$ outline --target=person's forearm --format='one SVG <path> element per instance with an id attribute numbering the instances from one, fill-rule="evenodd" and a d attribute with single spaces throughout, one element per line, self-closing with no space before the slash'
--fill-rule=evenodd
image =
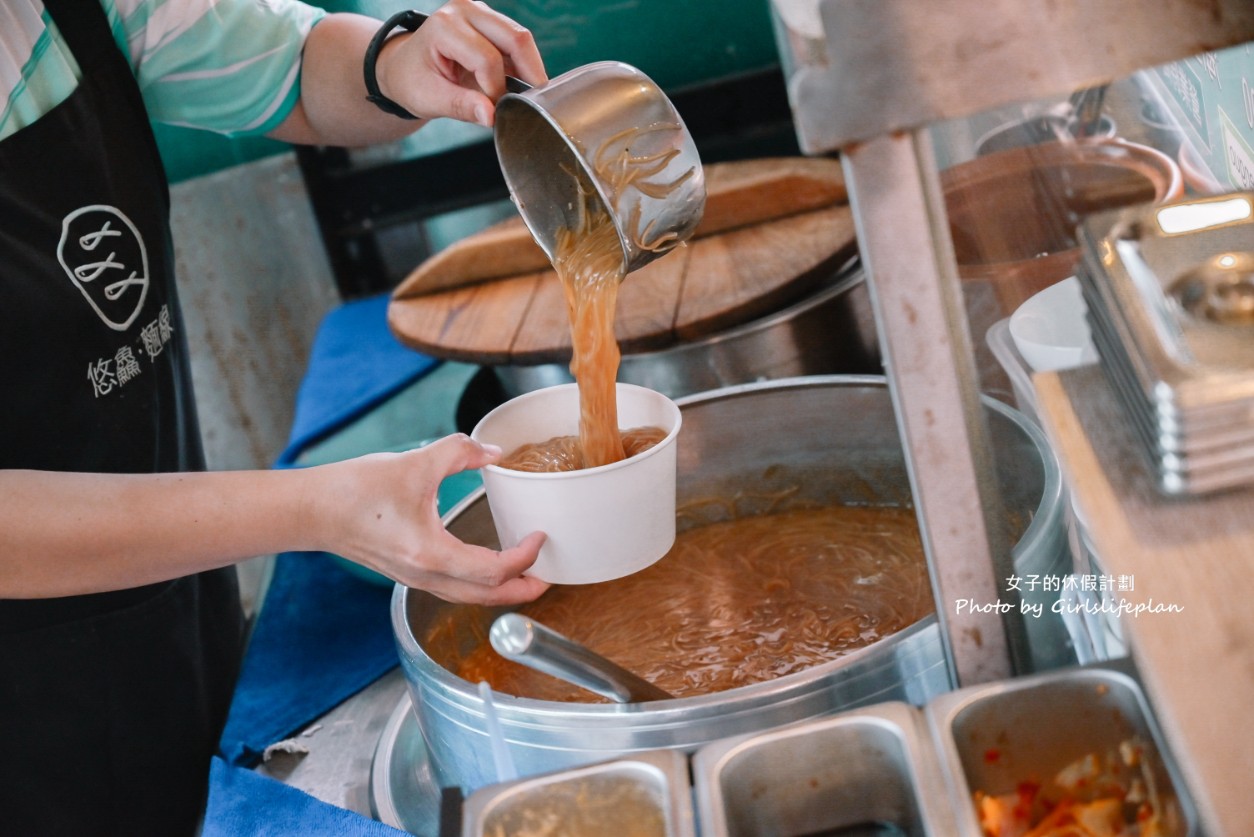
<path id="1" fill-rule="evenodd" d="M 319 548 L 316 518 L 307 501 L 312 473 L 295 471 L 222 472 L 148 475 L 81 474 L 34 471 L 0 471 L 0 530 L 4 546 L 0 552 L 0 597 L 19 598 L 67 595 L 143 585 L 286 549 Z"/>
<path id="2" fill-rule="evenodd" d="M 363 58 L 369 42 L 381 25 L 379 20 L 355 14 L 330 14 L 312 28 L 306 42 L 302 59 L 301 95 L 295 110 L 270 136 L 298 144 L 357 146 L 398 139 L 414 131 L 422 124 L 422 120 L 407 120 L 384 112 L 367 100 L 363 71 Z M 409 36 L 398 32 L 392 41 Z M 395 48 L 391 40 L 384 50 Z"/>
<path id="3" fill-rule="evenodd" d="M 145 475 L 92 474 L 0 469 L 0 599 L 62 596 L 133 587 L 228 565 L 250 557 L 288 551 L 328 552 L 345 557 L 408 586 L 420 588 L 452 601 L 504 604 L 533 600 L 548 585 L 524 574 L 534 562 L 545 537 L 539 532 L 502 551 L 462 542 L 445 529 L 439 514 L 438 489 L 447 476 L 498 461 L 501 449 L 478 444 L 463 434 L 454 434 L 416 450 L 373 454 L 301 469 Z"/>

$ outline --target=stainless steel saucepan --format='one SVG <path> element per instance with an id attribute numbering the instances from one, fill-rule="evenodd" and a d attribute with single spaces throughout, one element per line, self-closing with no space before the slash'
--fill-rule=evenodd
<path id="1" fill-rule="evenodd" d="M 636 270 L 689 238 L 702 217 L 706 196 L 705 178 L 696 146 L 684 122 L 665 93 L 641 71 L 622 62 L 604 61 L 577 67 L 535 88 L 511 78 L 510 91 L 498 101 L 494 134 L 498 159 L 513 201 L 538 244 L 553 260 L 559 228 L 578 229 L 588 208 L 604 208 L 615 223 L 622 248 L 624 273 Z"/>

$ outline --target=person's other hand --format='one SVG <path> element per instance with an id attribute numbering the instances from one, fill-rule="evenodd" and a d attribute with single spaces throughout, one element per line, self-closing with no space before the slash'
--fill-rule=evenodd
<path id="1" fill-rule="evenodd" d="M 309 470 L 316 472 L 312 488 L 317 493 L 306 500 L 315 511 L 312 517 L 330 551 L 377 571 L 409 587 L 420 588 L 449 601 L 496 605 L 532 601 L 549 587 L 547 583 L 523 574 L 535 561 L 545 536 L 537 531 L 516 546 L 500 551 L 465 543 L 445 530 L 438 511 L 438 488 L 444 477 L 498 461 L 501 449 L 479 444 L 463 434 L 454 434 L 413 452 L 373 454 Z"/>
<path id="2" fill-rule="evenodd" d="M 512 75 L 535 86 L 547 82 L 543 62 L 529 30 L 477 0 L 452 0 L 431 14 L 425 23 L 411 34 L 396 35 L 388 40 L 378 59 L 376 73 L 381 92 L 417 116 L 425 118 L 447 117 L 491 127 L 495 119 L 495 102 L 505 93 L 505 75 Z"/>

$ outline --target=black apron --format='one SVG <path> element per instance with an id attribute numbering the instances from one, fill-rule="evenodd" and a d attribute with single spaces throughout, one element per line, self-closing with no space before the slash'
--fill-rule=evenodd
<path id="1" fill-rule="evenodd" d="M 186 341 L 175 294 L 167 183 L 135 79 L 96 1 L 46 0 L 48 8 L 80 66 L 83 79 L 73 95 L 44 116 L 0 143 L 0 468 L 132 473 L 203 469 L 203 457 L 191 394 Z M 0 835 L 193 834 L 206 797 L 208 771 L 229 702 L 241 652 L 242 618 L 233 567 L 141 588 L 57 599 L 0 601 Z M 118 512 L 141 517 L 142 508 Z"/>

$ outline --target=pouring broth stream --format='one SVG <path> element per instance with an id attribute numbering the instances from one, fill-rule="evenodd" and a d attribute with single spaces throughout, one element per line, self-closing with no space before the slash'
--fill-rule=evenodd
<path id="1" fill-rule="evenodd" d="M 533 472 L 569 471 L 611 464 L 641 453 L 661 441 L 667 433 L 659 428 L 647 427 L 619 430 L 615 381 L 622 356 L 613 331 L 619 286 L 625 277 L 626 266 L 617 228 L 585 174 L 568 172 L 576 180 L 581 201 L 577 223 L 557 231 L 553 264 L 564 292 L 572 338 L 572 360 L 569 368 L 578 385 L 580 406 L 579 437 L 558 437 L 520 447 L 503 458 L 500 467 Z M 615 135 L 597 153 L 597 176 L 614 184 L 615 195 L 628 185 L 662 198 L 694 173 L 694 168 L 669 184 L 650 184 L 647 178 L 662 171 L 678 150 L 635 159 L 625 150 L 613 158 L 605 154 L 606 147 L 627 137 Z M 662 250 L 674 246 L 673 233 L 648 242 L 636 240 L 639 247 Z M 666 124 L 649 130 L 672 130 L 678 126 Z M 637 219 L 628 219 L 633 229 Z"/>
<path id="2" fill-rule="evenodd" d="M 562 436 L 522 446 L 503 459 L 501 467 L 534 472 L 568 471 L 611 464 L 648 449 L 667 435 L 661 428 L 634 428 L 623 434 L 618 426 L 616 378 L 621 356 L 613 331 L 618 289 L 625 275 L 617 232 L 610 216 L 591 199 L 586 197 L 581 221 L 577 229 L 563 228 L 558 231 L 554 266 L 563 289 L 572 334 L 572 358 L 570 369 L 578 384 L 580 409 L 579 436 Z"/>

